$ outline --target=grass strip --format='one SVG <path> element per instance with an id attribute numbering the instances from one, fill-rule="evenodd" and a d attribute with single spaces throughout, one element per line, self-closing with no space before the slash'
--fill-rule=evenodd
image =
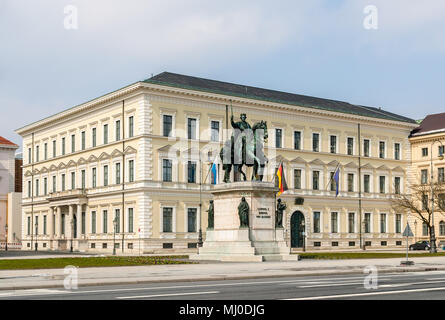
<path id="1" fill-rule="evenodd" d="M 358 259 L 366 259 L 389 258 L 402 258 L 406 257 L 406 253 L 396 253 L 374 252 L 317 252 L 315 253 L 298 253 L 301 259 L 314 259 L 325 260 Z M 445 256 L 445 252 L 433 253 L 426 252 L 424 253 L 410 253 L 409 257 L 430 257 Z"/>
<path id="2" fill-rule="evenodd" d="M 191 262 L 186 261 L 189 256 L 167 256 L 169 257 L 162 256 L 122 257 L 116 256 L 118 257 L 84 257 L 62 258 L 25 259 L 10 259 L 0 260 L 0 270 L 29 269 L 46 269 L 63 268 L 70 265 L 82 268 L 93 267 L 104 267 L 127 266 L 159 265 L 176 264 L 190 264 Z"/>

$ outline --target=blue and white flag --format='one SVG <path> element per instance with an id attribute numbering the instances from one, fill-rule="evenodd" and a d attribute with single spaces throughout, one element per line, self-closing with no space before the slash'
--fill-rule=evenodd
<path id="1" fill-rule="evenodd" d="M 215 185 L 219 183 L 219 173 L 218 157 L 216 157 L 216 158 L 212 165 L 211 170 L 211 184 L 213 184 Z"/>
<path id="2" fill-rule="evenodd" d="M 338 166 L 337 169 L 334 174 L 333 179 L 336 185 L 336 197 L 338 196 L 339 192 L 339 172 L 340 168 Z"/>

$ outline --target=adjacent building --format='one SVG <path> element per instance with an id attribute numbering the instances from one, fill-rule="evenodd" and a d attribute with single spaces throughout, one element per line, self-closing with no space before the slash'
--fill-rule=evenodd
<path id="1" fill-rule="evenodd" d="M 412 150 L 412 172 L 411 183 L 416 184 L 429 184 L 432 176 L 433 182 L 445 182 L 445 162 L 443 158 L 445 147 L 445 113 L 429 115 L 422 121 L 418 127 L 413 130 L 409 138 Z M 434 220 L 435 232 L 438 246 L 445 246 L 445 215 L 436 209 Z M 413 228 L 415 240 L 425 240 L 429 241 L 429 231 L 427 225 L 413 214 L 410 224 Z"/>
<path id="2" fill-rule="evenodd" d="M 15 158 L 15 153 L 19 146 L 0 136 L 0 243 L 2 248 L 5 248 L 6 241 L 10 247 L 15 247 L 20 242 L 21 234 L 21 192 L 20 188 L 22 179 L 20 162 Z M 19 185 L 15 182 L 19 180 Z"/>
<path id="3" fill-rule="evenodd" d="M 289 190 L 280 196 L 287 204 L 284 219 L 285 236 L 289 246 L 295 249 L 332 249 L 385 248 L 402 246 L 403 227 L 407 222 L 407 213 L 392 211 L 390 200 L 399 193 L 405 193 L 411 160 L 411 149 L 408 136 L 417 125 L 414 120 L 377 108 L 164 72 L 149 79 L 141 81 L 16 130 L 23 138 L 24 158 L 22 230 L 23 249 L 64 250 L 107 252 L 143 253 L 164 252 L 196 252 L 200 228 L 205 239 L 211 182 L 219 181 L 208 170 L 218 155 L 223 143 L 231 134 L 230 115 L 238 120 L 241 113 L 247 114 L 247 121 L 252 125 L 262 120 L 267 121 L 268 139 L 265 149 L 269 161 L 266 167 L 264 180 L 273 181 L 275 169 L 282 161 Z M 331 178 L 336 169 L 340 170 L 339 195 Z M 250 180 L 251 169 L 246 173 Z M 218 175 L 222 177 L 221 164 Z"/>

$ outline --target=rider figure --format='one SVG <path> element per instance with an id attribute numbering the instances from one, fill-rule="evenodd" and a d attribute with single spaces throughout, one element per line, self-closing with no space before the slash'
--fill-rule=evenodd
<path id="1" fill-rule="evenodd" d="M 240 164 L 241 161 L 246 162 L 246 144 L 247 138 L 246 140 L 246 135 L 251 135 L 252 133 L 250 124 L 246 121 L 247 117 L 245 113 L 242 113 L 240 116 L 241 121 L 237 122 L 234 122 L 234 118 L 232 114 L 231 118 L 231 122 L 232 128 L 236 129 L 233 136 L 234 140 L 232 141 L 232 145 L 234 148 L 234 158 L 235 164 Z M 236 148 L 239 143 L 239 134 L 241 134 L 242 138 L 241 142 L 242 144 L 242 148 Z"/>

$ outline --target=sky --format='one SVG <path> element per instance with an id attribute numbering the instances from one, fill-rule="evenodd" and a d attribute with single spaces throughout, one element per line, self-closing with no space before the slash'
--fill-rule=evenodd
<path id="1" fill-rule="evenodd" d="M 18 128 L 164 71 L 201 77 L 378 107 L 415 119 L 423 119 L 427 114 L 445 112 L 444 92 L 445 56 L 445 0 L 418 1 L 414 0 L 282 0 L 269 1 L 195 0 L 133 0 L 129 1 L 117 0 L 0 0 L 0 135 L 21 145 L 21 137 L 14 132 Z M 368 5 L 373 5 L 373 11 L 364 11 Z M 366 27 L 370 22 L 374 28 Z"/>

